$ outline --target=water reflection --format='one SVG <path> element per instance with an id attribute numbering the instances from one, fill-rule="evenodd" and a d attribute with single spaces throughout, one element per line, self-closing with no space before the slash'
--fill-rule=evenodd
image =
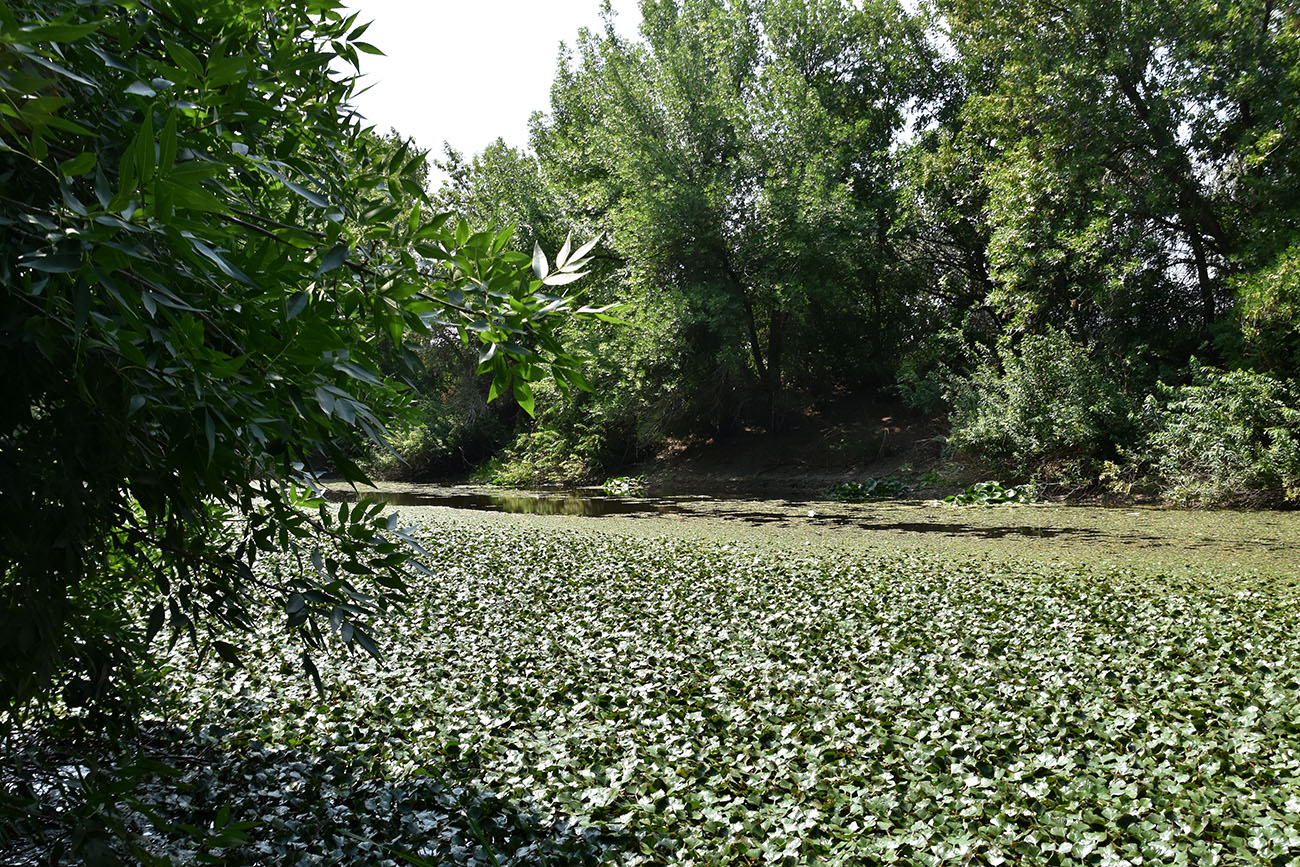
<path id="1" fill-rule="evenodd" d="M 1031 526 L 978 526 L 948 522 L 877 522 L 866 516 L 813 514 L 806 518 L 790 509 L 769 511 L 728 509 L 692 510 L 684 508 L 680 499 L 652 499 L 588 495 L 571 492 L 553 493 L 454 493 L 419 491 L 362 491 L 362 497 L 397 506 L 431 506 L 514 513 L 592 517 L 615 515 L 645 515 L 694 512 L 701 515 L 757 525 L 802 522 L 878 530 L 1001 538 L 1009 536 L 1045 538 L 1068 536 L 1094 538 L 1100 535 L 1096 530 L 1080 528 L 1054 528 Z M 335 501 L 351 501 L 358 498 L 350 491 L 330 490 L 326 498 Z M 803 502 L 786 502 L 786 506 L 803 507 Z"/>
<path id="2" fill-rule="evenodd" d="M 361 497 L 396 506 L 437 506 L 465 509 L 546 515 L 564 515 L 590 517 L 635 514 L 660 514 L 681 511 L 681 507 L 672 501 L 588 496 L 569 493 L 552 494 L 440 493 L 404 491 L 361 491 Z M 329 490 L 326 498 L 332 501 L 352 501 L 359 498 L 349 490 Z"/>
<path id="3" fill-rule="evenodd" d="M 363 491 L 361 497 L 396 506 L 430 506 L 514 513 L 592 517 L 619 515 L 686 513 L 694 511 L 700 515 L 745 522 L 752 525 L 785 524 L 793 521 L 880 530 L 1003 538 L 1009 536 L 1052 538 L 1061 536 L 1096 537 L 1100 535 L 1096 530 L 1079 528 L 1054 528 L 1031 526 L 1003 526 L 985 527 L 947 522 L 877 522 L 866 516 L 816 514 L 805 518 L 792 510 L 774 510 L 770 511 L 723 509 L 698 511 L 686 509 L 678 499 L 652 499 L 587 495 L 572 492 L 554 493 L 455 493 L 416 491 Z M 326 498 L 332 501 L 353 501 L 358 497 L 348 490 L 329 490 Z M 786 506 L 799 507 L 807 504 L 800 502 L 786 502 Z"/>

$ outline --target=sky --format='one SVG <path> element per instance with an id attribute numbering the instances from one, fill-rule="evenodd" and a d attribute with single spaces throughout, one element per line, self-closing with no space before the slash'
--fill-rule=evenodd
<path id="1" fill-rule="evenodd" d="M 358 22 L 374 21 L 361 39 L 380 48 L 386 56 L 362 55 L 363 84 L 374 85 L 354 101 L 359 111 L 382 133 L 393 127 L 436 156 L 441 156 L 444 140 L 468 156 L 479 152 L 500 136 L 510 145 L 525 147 L 528 141 L 528 119 L 533 112 L 549 110 L 549 94 L 561 41 L 573 46 L 581 26 L 599 29 L 601 0 L 350 0 L 347 7 L 359 13 Z M 612 0 L 618 32 L 634 36 L 641 20 L 636 0 Z"/>

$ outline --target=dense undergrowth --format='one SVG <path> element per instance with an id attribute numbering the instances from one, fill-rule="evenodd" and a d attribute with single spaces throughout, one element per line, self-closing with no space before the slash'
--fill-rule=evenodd
<path id="1" fill-rule="evenodd" d="M 856 554 L 746 547 L 704 539 L 627 538 L 552 524 L 429 520 L 421 526 L 431 572 L 388 624 L 387 662 L 345 657 L 323 670 L 325 697 L 317 698 L 274 618 L 249 638 L 249 668 L 232 671 L 216 658 L 197 668 L 179 656 L 168 681 L 170 718 L 200 721 L 203 757 L 149 797 L 181 822 L 250 821 L 246 843 L 211 854 L 226 863 L 370 863 L 957 864 L 1289 864 L 1300 847 L 1300 592 L 1292 579 L 1169 575 L 979 562 L 916 553 Z"/>
<path id="2" fill-rule="evenodd" d="M 965 377 L 944 369 L 931 373 L 930 389 L 944 391 L 951 406 L 949 448 L 985 472 L 996 472 L 1017 483 L 1029 482 L 1125 496 L 1139 493 L 1185 507 L 1293 507 L 1300 502 L 1300 393 L 1294 381 L 1250 370 L 1221 370 L 1193 360 L 1173 378 L 1177 385 L 1144 380 L 1090 358 L 1088 347 L 1060 332 L 1025 338 L 1014 352 L 1007 345 Z"/>

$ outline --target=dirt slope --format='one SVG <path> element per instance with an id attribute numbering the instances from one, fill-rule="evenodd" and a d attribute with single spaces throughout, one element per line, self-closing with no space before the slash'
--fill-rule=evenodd
<path id="1" fill-rule="evenodd" d="M 789 417 L 778 431 L 753 426 L 731 436 L 672 441 L 652 460 L 633 468 L 633 474 L 645 474 L 650 492 L 665 493 L 716 492 L 752 496 L 800 495 L 824 491 L 840 480 L 895 477 L 918 489 L 952 488 L 958 480 L 955 469 L 944 464 L 942 453 L 943 424 L 917 415 L 901 405 L 847 398 Z M 936 474 L 921 478 L 928 469 Z"/>

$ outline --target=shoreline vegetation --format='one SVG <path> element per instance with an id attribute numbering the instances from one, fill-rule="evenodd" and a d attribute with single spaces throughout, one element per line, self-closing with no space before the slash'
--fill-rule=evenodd
<path id="1" fill-rule="evenodd" d="M 812 415 L 835 427 L 874 428 L 879 417 L 913 414 L 946 448 L 915 466 L 940 472 L 953 460 L 974 481 L 1202 506 L 1292 507 L 1300 500 L 1300 235 L 1300 148 L 1288 106 L 1300 100 L 1300 28 L 1293 12 L 1271 2 L 936 2 L 913 5 L 888 2 L 647 2 L 638 39 L 601 29 L 582 34 L 559 61 L 548 110 L 536 116 L 526 148 L 497 142 L 476 155 L 447 152 L 438 200 L 459 212 L 521 225 L 521 241 L 555 245 L 572 231 L 607 233 L 589 278 L 593 298 L 627 303 L 630 327 L 574 327 L 569 335 L 588 355 L 592 391 L 542 401 L 536 418 L 488 403 L 451 344 L 429 351 L 435 373 L 418 384 L 413 418 L 396 428 L 398 460 L 385 452 L 373 465 L 381 477 L 479 474 L 508 486 L 601 481 L 652 470 L 654 460 L 680 446 L 713 441 L 721 453 L 757 429 L 785 443 L 788 462 L 802 457 L 803 447 L 783 434 Z M 882 442 L 876 429 L 842 443 L 841 467 L 867 462 Z"/>

